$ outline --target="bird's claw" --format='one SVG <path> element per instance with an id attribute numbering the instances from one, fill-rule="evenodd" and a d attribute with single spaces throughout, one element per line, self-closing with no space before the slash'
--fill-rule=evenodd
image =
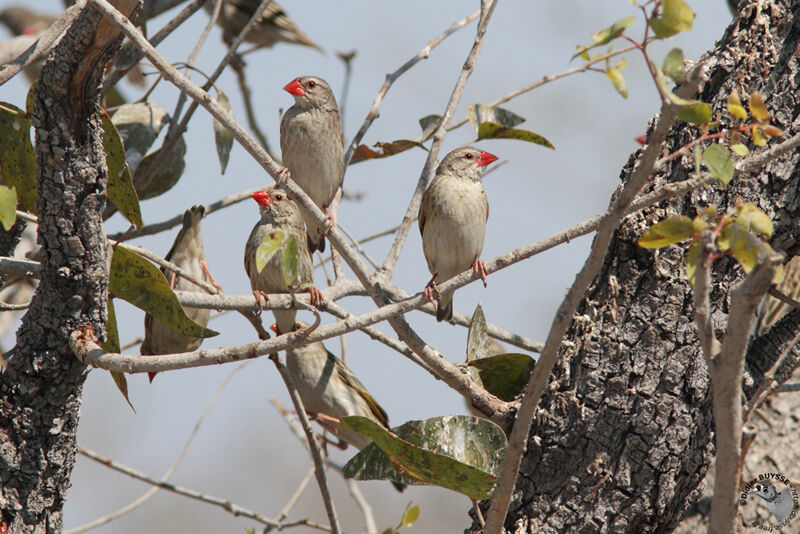
<path id="1" fill-rule="evenodd" d="M 327 224 L 323 231 L 323 235 L 328 236 L 336 225 L 335 217 L 333 213 L 330 211 L 328 207 L 324 207 L 324 211 L 327 217 Z"/>
<path id="2" fill-rule="evenodd" d="M 484 287 L 488 287 L 487 286 L 486 276 L 488 275 L 488 271 L 486 265 L 482 260 L 478 259 L 473 265 L 474 274 L 476 278 L 480 278 L 483 282 Z"/>
<path id="3" fill-rule="evenodd" d="M 310 296 L 310 304 L 316 308 L 318 308 L 326 303 L 323 295 L 319 289 L 312 285 L 308 289 Z"/>
<path id="4" fill-rule="evenodd" d="M 423 292 L 426 299 L 430 304 L 434 304 L 436 299 L 441 299 L 441 293 L 437 286 L 435 282 L 436 275 L 435 274 L 425 287 Z"/>
<path id="5" fill-rule="evenodd" d="M 270 303 L 268 296 L 265 292 L 258 290 L 254 290 L 253 293 L 259 308 L 255 315 L 260 315 L 263 310 L 263 306 L 261 301 L 262 297 L 268 306 Z"/>
<path id="6" fill-rule="evenodd" d="M 276 184 L 279 188 L 285 185 L 291 176 L 289 169 L 286 167 L 282 167 L 279 171 L 277 175 Z"/>

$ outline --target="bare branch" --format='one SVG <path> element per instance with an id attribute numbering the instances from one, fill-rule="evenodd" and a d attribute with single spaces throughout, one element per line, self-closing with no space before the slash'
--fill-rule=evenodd
<path id="1" fill-rule="evenodd" d="M 782 255 L 775 253 L 758 263 L 747 277 L 731 291 L 731 303 L 727 329 L 718 357 L 709 363 L 709 370 L 713 391 L 713 411 L 715 426 L 716 457 L 715 462 L 715 486 L 712 500 L 708 533 L 721 534 L 737 531 L 737 495 L 742 466 L 742 383 L 746 350 L 755 319 L 755 312 L 771 284 L 776 269 L 783 261 Z"/>
<path id="2" fill-rule="evenodd" d="M 428 58 L 432 49 L 439 45 L 443 40 L 456 31 L 466 26 L 480 14 L 480 9 L 474 13 L 455 23 L 443 33 L 432 40 L 415 55 L 398 69 L 392 73 L 386 75 L 386 79 L 375 98 L 363 124 L 347 148 L 344 159 L 346 164 L 350 161 L 353 152 L 361 141 L 366 132 L 374 121 L 379 115 L 379 108 L 385 96 L 392 85 L 396 80 L 417 63 L 424 59 Z"/>
<path id="3" fill-rule="evenodd" d="M 290 523 L 279 523 L 258 513 L 242 507 L 228 500 L 209 495 L 187 488 L 166 482 L 162 482 L 112 460 L 82 446 L 78 445 L 78 452 L 87 457 L 112 469 L 144 482 L 177 494 L 217 506 L 224 509 L 235 516 L 242 516 L 265 525 L 270 525 L 280 529 L 301 525 L 327 532 L 331 532 L 331 528 L 306 520 L 302 520 Z"/>

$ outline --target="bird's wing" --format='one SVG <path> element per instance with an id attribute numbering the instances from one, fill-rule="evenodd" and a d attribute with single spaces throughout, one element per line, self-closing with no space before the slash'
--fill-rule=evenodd
<path id="1" fill-rule="evenodd" d="M 357 391 L 362 395 L 375 419 L 388 429 L 389 423 L 388 416 L 385 411 L 369 393 L 365 386 L 359 381 L 348 367 L 342 361 L 337 367 L 340 378 L 350 387 Z M 328 352 L 329 358 L 336 358 L 332 353 Z"/>

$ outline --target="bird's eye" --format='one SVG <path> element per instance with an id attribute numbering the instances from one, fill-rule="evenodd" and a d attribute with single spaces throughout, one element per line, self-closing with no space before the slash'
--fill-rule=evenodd
<path id="1" fill-rule="evenodd" d="M 469 160 L 473 159 L 473 155 L 472 153 L 468 153 L 464 155 L 465 159 Z"/>
<path id="2" fill-rule="evenodd" d="M 307 85 L 310 89 L 315 87 L 317 85 L 315 81 L 311 80 L 310 80 Z"/>
<path id="3" fill-rule="evenodd" d="M 281 194 L 276 194 L 275 196 L 275 200 L 277 201 L 281 201 L 283 199 L 283 195 Z"/>

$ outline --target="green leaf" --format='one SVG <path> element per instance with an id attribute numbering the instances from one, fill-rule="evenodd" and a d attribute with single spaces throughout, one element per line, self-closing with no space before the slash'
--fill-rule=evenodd
<path id="1" fill-rule="evenodd" d="M 478 129 L 478 139 L 497 139 L 501 138 L 508 139 L 516 139 L 534 143 L 554 150 L 554 147 L 547 139 L 540 135 L 530 131 L 520 129 L 508 128 L 496 123 L 490 122 L 483 122 Z"/>
<path id="2" fill-rule="evenodd" d="M 754 268 L 758 261 L 759 255 L 767 245 L 745 228 L 737 224 L 733 224 L 726 227 L 723 231 L 727 230 L 727 237 L 730 242 L 730 251 L 734 258 L 741 264 L 744 271 L 748 273 Z"/>
<path id="3" fill-rule="evenodd" d="M 107 302 L 107 311 L 108 318 L 105 326 L 106 332 L 106 341 L 99 344 L 106 352 L 116 353 L 120 353 L 120 346 L 115 309 L 113 302 L 113 298 L 109 298 Z M 134 412 L 136 412 L 129 398 L 128 388 L 125 373 L 117 371 L 110 371 L 110 374 L 116 385 L 126 401 Z"/>
<path id="4" fill-rule="evenodd" d="M 407 507 L 405 511 L 401 520 L 401 526 L 406 527 L 411 527 L 417 520 L 419 516 L 419 506 L 416 505 Z"/>
<path id="5" fill-rule="evenodd" d="M 677 116 L 683 121 L 695 124 L 707 124 L 711 121 L 712 115 L 712 110 L 706 103 L 699 101 L 691 101 L 691 104 L 683 105 L 679 110 Z"/>
<path id="6" fill-rule="evenodd" d="M 169 154 L 165 161 L 156 170 L 151 178 L 145 184 L 144 179 L 149 173 L 150 168 L 158 161 L 163 148 L 157 150 L 144 157 L 136 168 L 134 174 L 134 182 L 140 200 L 147 200 L 161 195 L 173 187 L 181 177 L 185 169 L 185 162 L 186 146 L 183 136 L 180 136 L 173 147 L 169 150 Z M 129 148 L 125 153 L 130 153 Z"/>
<path id="7" fill-rule="evenodd" d="M 693 150 L 693 155 L 695 171 L 695 174 L 699 175 L 701 169 L 702 155 L 700 147 L 698 144 L 695 144 Z"/>
<path id="8" fill-rule="evenodd" d="M 638 243 L 642 248 L 651 249 L 661 248 L 684 240 L 692 235 L 693 231 L 692 220 L 685 216 L 673 216 L 652 226 L 643 234 Z"/>
<path id="9" fill-rule="evenodd" d="M 766 146 L 767 141 L 759 128 L 753 127 L 751 131 L 751 134 L 754 145 L 758 147 Z"/>
<path id="10" fill-rule="evenodd" d="M 411 140 L 400 139 L 390 142 L 378 142 L 374 145 L 379 150 L 374 150 L 365 145 L 358 145 L 354 151 L 350 162 L 351 164 L 370 159 L 378 159 L 388 157 L 408 150 L 414 147 L 418 147 L 427 150 L 421 143 Z"/>
<path id="11" fill-rule="evenodd" d="M 682 0 L 662 0 L 661 5 L 661 16 L 650 21 L 651 27 L 659 38 L 668 38 L 680 32 L 691 30 L 695 16 L 687 4 Z"/>
<path id="12" fill-rule="evenodd" d="M 758 121 L 769 121 L 771 117 L 767 110 L 763 101 L 758 92 L 754 91 L 750 96 L 749 101 L 749 105 L 750 111 L 754 119 Z"/>
<path id="13" fill-rule="evenodd" d="M 438 127 L 442 119 L 442 115 L 431 114 L 419 119 L 419 124 L 423 131 L 422 136 L 422 141 L 424 141 L 431 137 L 435 131 Z"/>
<path id="14" fill-rule="evenodd" d="M 472 316 L 468 332 L 466 360 L 469 362 L 489 356 L 489 352 L 490 340 L 486 332 L 486 320 L 481 305 L 478 303 Z M 479 372 L 475 368 L 467 367 L 468 373 L 471 379 L 479 385 L 484 386 L 481 381 Z"/>
<path id="15" fill-rule="evenodd" d="M 687 278 L 690 284 L 694 287 L 698 255 L 698 248 L 699 246 L 697 242 L 693 242 L 690 246 L 686 258 L 686 270 Z"/>
<path id="16" fill-rule="evenodd" d="M 733 176 L 734 172 L 733 157 L 729 149 L 722 144 L 714 143 L 703 151 L 703 158 L 713 177 L 717 178 L 723 185 L 727 186 Z"/>
<path id="17" fill-rule="evenodd" d="M 138 197 L 134 188 L 129 167 L 126 160 L 125 150 L 120 136 L 114 124 L 106 115 L 101 116 L 103 132 L 103 143 L 108 171 L 107 197 L 119 210 L 122 215 L 138 229 L 143 225 Z"/>
<path id="18" fill-rule="evenodd" d="M 741 157 L 745 156 L 749 154 L 749 149 L 744 145 L 740 143 L 737 143 L 730 146 L 730 148 L 734 154 Z"/>
<path id="19" fill-rule="evenodd" d="M 288 286 L 293 286 L 298 274 L 298 243 L 294 236 L 288 235 L 284 241 L 281 257 L 281 269 L 284 282 Z"/>
<path id="20" fill-rule="evenodd" d="M 17 196 L 15 187 L 10 188 L 6 186 L 0 185 L 0 222 L 7 233 L 14 224 L 16 219 Z"/>
<path id="21" fill-rule="evenodd" d="M 152 145 L 164 125 L 169 122 L 169 115 L 161 106 L 153 102 L 138 102 L 121 105 L 113 115 L 111 119 L 118 131 L 126 150 L 126 158 L 131 170 L 135 174 L 138 167 Z"/>
<path id="22" fill-rule="evenodd" d="M 390 431 L 370 419 L 359 416 L 349 416 L 340 419 L 345 426 L 364 434 L 373 439 L 374 443 L 367 446 L 344 466 L 343 472 L 345 476 L 362 480 L 375 478 L 375 473 L 385 474 L 388 466 L 395 475 L 388 477 L 398 482 L 431 484 L 457 491 L 474 499 L 486 499 L 493 489 L 507 444 L 505 433 L 496 425 L 484 419 L 468 416 L 453 416 L 437 417 L 421 421 L 410 421 Z M 409 476 L 398 475 L 392 466 L 391 460 L 400 465 Z M 384 452 L 383 459 L 375 454 L 378 447 Z"/>
<path id="23" fill-rule="evenodd" d="M 20 205 L 29 212 L 36 214 L 36 171 L 34 150 L 30 138 L 31 123 L 24 111 L 11 104 L 4 102 L 0 102 L 0 177 L 7 186 L 15 188 Z"/>
<path id="24" fill-rule="evenodd" d="M 535 363 L 529 355 L 514 353 L 492 356 L 468 362 L 468 366 L 477 368 L 484 386 L 486 390 L 501 399 L 508 402 L 513 400 L 523 389 L 527 383 Z"/>
<path id="25" fill-rule="evenodd" d="M 230 154 L 233 144 L 233 135 L 214 118 L 212 126 L 214 133 L 216 148 L 221 167 L 221 174 L 224 174 L 229 160 Z M 228 98 L 226 94 L 220 90 L 217 90 L 217 100 L 220 105 L 229 112 L 231 112 L 231 106 Z"/>
<path id="26" fill-rule="evenodd" d="M 610 26 L 593 35 L 592 33 L 592 37 L 595 42 L 592 44 L 578 47 L 576 52 L 571 59 L 584 54 L 589 50 L 599 46 L 605 45 L 623 34 L 625 30 L 631 26 L 636 21 L 636 17 L 631 16 L 620 19 Z"/>
<path id="27" fill-rule="evenodd" d="M 764 237 L 768 238 L 772 236 L 774 228 L 771 219 L 753 203 L 748 202 L 737 206 L 736 213 L 736 224 L 748 229 L 752 230 Z"/>
<path id="28" fill-rule="evenodd" d="M 39 81 L 37 78 L 31 85 L 26 96 L 26 108 L 27 116 L 29 117 L 33 115 L 33 111 L 34 105 L 35 94 L 38 89 L 39 85 Z"/>
<path id="29" fill-rule="evenodd" d="M 734 89 L 729 95 L 727 99 L 727 108 L 730 113 L 734 116 L 742 120 L 747 120 L 748 116 L 747 112 L 741 103 L 738 93 Z"/>
<path id="30" fill-rule="evenodd" d="M 662 66 L 663 72 L 677 84 L 680 84 L 683 80 L 685 76 L 684 57 L 682 50 L 679 48 L 673 48 L 667 55 L 665 58 Z"/>
<path id="31" fill-rule="evenodd" d="M 278 230 L 267 235 L 259 246 L 256 253 L 256 261 L 257 271 L 260 273 L 276 252 L 283 246 L 284 240 L 284 234 Z"/>
<path id="32" fill-rule="evenodd" d="M 122 247 L 115 247 L 112 258 L 109 279 L 109 291 L 115 297 L 123 299 L 144 311 L 174 330 L 189 336 L 206 338 L 219 334 L 194 322 L 185 313 L 161 271 L 142 257 Z"/>
<path id="33" fill-rule="evenodd" d="M 487 106 L 483 104 L 474 104 L 467 107 L 467 114 L 469 119 L 476 131 L 478 130 L 478 126 L 486 122 L 493 122 L 507 128 L 512 128 L 524 122 L 524 118 L 506 109 L 495 106 Z"/>
<path id="34" fill-rule="evenodd" d="M 607 67 L 606 72 L 607 77 L 610 79 L 614 87 L 623 98 L 627 98 L 628 96 L 627 86 L 624 78 L 620 70 L 624 68 L 628 65 L 624 59 L 619 62 L 617 66 L 613 67 Z"/>

